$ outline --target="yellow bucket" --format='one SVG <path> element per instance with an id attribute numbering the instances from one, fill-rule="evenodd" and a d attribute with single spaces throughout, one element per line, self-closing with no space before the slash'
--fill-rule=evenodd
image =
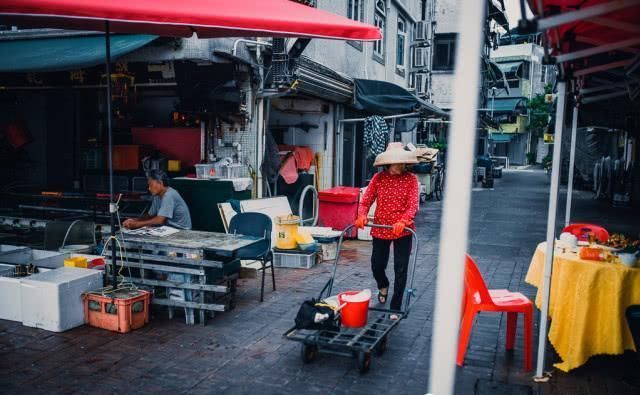
<path id="1" fill-rule="evenodd" d="M 275 217 L 277 238 L 276 239 L 276 248 L 281 249 L 295 249 L 297 246 L 296 238 L 300 217 L 293 215 L 286 215 Z"/>

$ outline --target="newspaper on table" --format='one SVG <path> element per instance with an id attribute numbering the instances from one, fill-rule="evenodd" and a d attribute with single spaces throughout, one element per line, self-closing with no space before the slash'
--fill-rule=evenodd
<path id="1" fill-rule="evenodd" d="M 164 226 L 152 227 L 149 226 L 136 229 L 130 229 L 132 230 L 127 229 L 123 230 L 124 234 L 128 235 L 147 236 L 162 237 L 166 237 L 179 232 L 181 230 L 168 226 Z"/>

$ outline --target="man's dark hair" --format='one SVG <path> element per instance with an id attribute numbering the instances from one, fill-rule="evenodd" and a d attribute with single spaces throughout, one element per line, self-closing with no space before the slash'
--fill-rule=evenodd
<path id="1" fill-rule="evenodd" d="M 147 171 L 146 175 L 148 179 L 151 179 L 160 182 L 165 186 L 169 186 L 169 182 L 167 174 L 164 171 L 155 169 L 157 170 L 151 170 Z"/>

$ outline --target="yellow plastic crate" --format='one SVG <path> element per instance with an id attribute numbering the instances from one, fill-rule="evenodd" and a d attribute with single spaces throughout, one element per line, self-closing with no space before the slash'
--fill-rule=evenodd
<path id="1" fill-rule="evenodd" d="M 86 257 L 73 257 L 64 260 L 64 266 L 67 267 L 84 268 L 88 268 L 88 261 Z"/>

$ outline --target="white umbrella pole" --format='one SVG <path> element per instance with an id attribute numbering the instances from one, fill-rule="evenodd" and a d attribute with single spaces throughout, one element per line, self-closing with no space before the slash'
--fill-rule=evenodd
<path id="1" fill-rule="evenodd" d="M 478 92 L 475 88 L 480 86 L 480 67 L 485 7 L 485 2 L 474 0 L 467 0 L 461 3 L 459 21 L 459 43 L 456 53 L 455 76 L 453 88 L 452 122 L 447 153 L 447 180 L 445 188 L 438 266 L 433 335 L 431 347 L 430 381 L 430 393 L 440 395 L 452 394 L 454 390 L 456 367 L 456 355 L 463 288 L 463 277 L 468 234 L 472 176 L 475 148 L 478 101 Z"/>
<path id="2" fill-rule="evenodd" d="M 575 158 L 576 142 L 577 134 L 578 112 L 578 107 L 576 102 L 573 107 L 572 130 L 570 152 L 569 170 L 568 177 L 567 198 L 566 202 L 565 223 L 565 227 L 569 225 L 571 217 L 572 194 L 573 188 L 574 170 Z"/>
<path id="3" fill-rule="evenodd" d="M 554 248 L 558 193 L 559 189 L 559 176 L 561 155 L 562 137 L 566 96 L 566 82 L 559 82 L 557 86 L 557 94 L 554 143 L 552 162 L 551 185 L 549 199 L 549 206 L 547 224 L 546 248 L 542 299 L 542 306 L 540 316 L 539 336 L 538 347 L 538 356 L 536 368 L 536 375 L 534 379 L 539 380 L 544 380 L 543 374 L 545 359 L 546 341 L 548 320 L 550 289 Z"/>

